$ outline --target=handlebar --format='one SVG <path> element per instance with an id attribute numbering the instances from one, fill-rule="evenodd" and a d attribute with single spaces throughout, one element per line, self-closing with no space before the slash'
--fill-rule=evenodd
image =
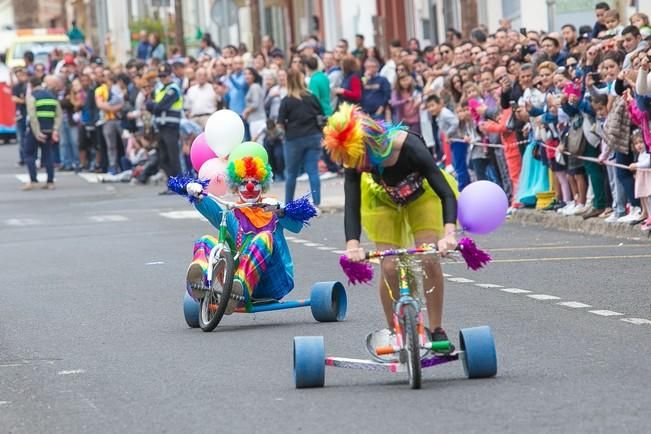
<path id="1" fill-rule="evenodd" d="M 250 208 L 269 208 L 274 206 L 272 205 L 258 202 L 254 203 L 241 203 L 231 202 L 223 199 L 210 193 L 202 193 L 203 197 L 207 197 L 228 209 L 229 210 L 235 209 Z M 279 203 L 278 203 L 275 210 L 271 210 L 274 211 L 282 209 Z"/>
<path id="2" fill-rule="evenodd" d="M 436 255 L 440 255 L 436 244 L 431 243 L 429 244 L 425 244 L 420 247 L 411 248 L 393 249 L 386 250 L 380 251 L 372 251 L 366 252 L 365 257 L 366 260 L 377 258 L 381 258 L 397 256 L 408 255 L 425 255 L 429 254 Z M 459 245 L 456 245 L 455 251 L 459 249 Z"/>

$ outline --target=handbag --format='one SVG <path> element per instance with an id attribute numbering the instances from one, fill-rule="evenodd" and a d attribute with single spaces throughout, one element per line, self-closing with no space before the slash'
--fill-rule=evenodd
<path id="1" fill-rule="evenodd" d="M 317 126 L 321 129 L 325 127 L 327 123 L 327 116 L 324 115 L 320 104 L 316 97 L 312 94 L 308 94 L 308 99 L 310 100 L 310 104 L 314 111 Z"/>
<path id="2" fill-rule="evenodd" d="M 585 150 L 586 140 L 583 130 L 583 116 L 577 114 L 570 122 L 569 127 L 563 138 L 564 146 L 565 148 L 570 154 L 575 156 L 582 155 Z"/>

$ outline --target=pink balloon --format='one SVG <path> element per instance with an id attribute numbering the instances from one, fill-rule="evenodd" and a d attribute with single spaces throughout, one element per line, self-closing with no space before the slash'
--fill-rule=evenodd
<path id="1" fill-rule="evenodd" d="M 210 182 L 206 188 L 206 190 L 214 195 L 219 196 L 226 194 L 228 190 L 228 188 L 225 175 L 219 174 L 212 178 Z"/>
<path id="2" fill-rule="evenodd" d="M 191 161 L 193 166 L 195 170 L 199 171 L 203 164 L 208 160 L 216 158 L 215 153 L 211 150 L 206 141 L 205 135 L 206 134 L 202 132 L 196 137 L 191 146 L 190 155 Z"/>
<path id="3" fill-rule="evenodd" d="M 198 172 L 198 178 L 205 180 L 209 180 L 213 179 L 216 175 L 226 175 L 227 161 L 224 160 L 218 157 L 214 157 L 205 161 L 199 169 Z"/>

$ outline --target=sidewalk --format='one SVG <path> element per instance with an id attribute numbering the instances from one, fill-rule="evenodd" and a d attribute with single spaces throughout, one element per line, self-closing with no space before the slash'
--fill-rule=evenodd
<path id="1" fill-rule="evenodd" d="M 343 212 L 344 204 L 344 181 L 342 176 L 327 180 L 321 180 L 321 203 L 319 207 L 322 212 L 332 213 L 339 212 Z M 278 182 L 272 184 L 269 194 L 284 202 L 285 192 L 285 182 Z M 294 197 L 297 198 L 309 193 L 309 182 L 305 181 L 297 181 L 296 185 L 296 189 Z"/>
<path id="2" fill-rule="evenodd" d="M 593 235 L 599 235 L 638 240 L 647 240 L 647 233 L 640 230 L 640 225 L 633 226 L 623 223 L 607 223 L 601 218 L 595 218 L 584 220 L 579 216 L 564 216 L 558 213 L 549 211 L 542 211 L 530 209 L 521 209 L 514 212 L 508 221 L 520 224 L 523 226 L 536 226 L 564 231 L 575 232 Z"/>

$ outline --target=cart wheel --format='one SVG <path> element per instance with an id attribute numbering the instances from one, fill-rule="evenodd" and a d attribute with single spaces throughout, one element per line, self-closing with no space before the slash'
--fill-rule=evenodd
<path id="1" fill-rule="evenodd" d="M 311 309 L 314 319 L 320 322 L 328 322 L 341 321 L 345 319 L 347 307 L 347 298 L 345 288 L 340 282 L 333 281 L 331 282 L 318 282 L 314 284 L 311 290 Z"/>
<path id="2" fill-rule="evenodd" d="M 187 324 L 190 328 L 199 328 L 199 303 L 192 298 L 186 291 L 184 297 L 183 304 L 183 308 L 185 320 Z"/>
<path id="3" fill-rule="evenodd" d="M 298 336 L 294 338 L 293 348 L 294 370 L 295 388 L 324 387 L 325 375 L 325 362 L 324 339 L 322 336 Z"/>
<path id="4" fill-rule="evenodd" d="M 496 351 L 493 337 L 489 326 L 481 326 L 479 327 L 467 328 L 460 330 L 460 348 L 464 353 L 462 358 L 463 362 L 464 370 L 468 378 L 484 378 L 496 376 L 497 370 L 497 364 Z"/>

